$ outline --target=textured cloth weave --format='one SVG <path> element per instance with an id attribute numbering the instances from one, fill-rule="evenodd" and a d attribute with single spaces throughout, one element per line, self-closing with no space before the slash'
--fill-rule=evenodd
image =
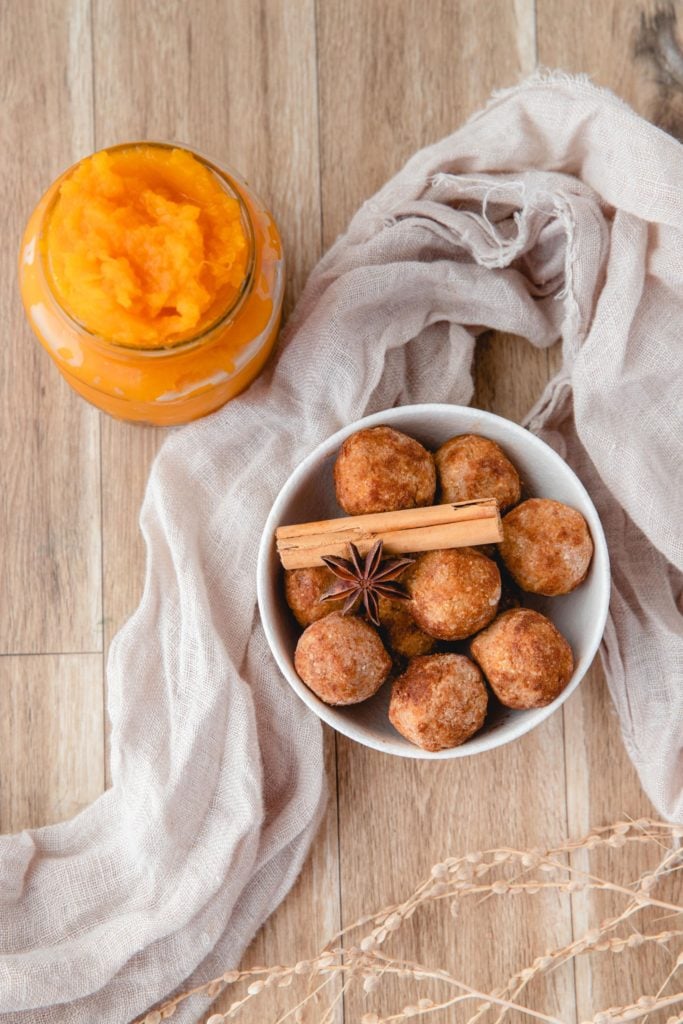
<path id="1" fill-rule="evenodd" d="M 564 366 L 529 416 L 528 424 L 570 461 L 590 491 L 604 522 L 613 564 L 613 595 L 602 654 L 625 741 L 647 792 L 662 814 L 683 821 L 682 549 L 680 525 L 683 423 L 683 148 L 609 94 L 566 76 L 545 76 L 499 95 L 455 134 L 422 151 L 356 214 L 348 230 L 315 268 L 274 362 L 249 391 L 215 415 L 171 434 L 155 463 L 140 518 L 149 556 L 143 602 L 113 643 L 108 669 L 113 788 L 72 822 L 0 839 L 0 1020 L 8 1024 L 125 1024 L 190 977 L 196 982 L 237 963 L 251 936 L 292 885 L 313 837 L 324 799 L 321 728 L 281 679 L 268 650 L 256 610 L 255 561 L 262 526 L 277 491 L 294 465 L 330 432 L 368 413 L 410 402 L 468 403 L 472 395 L 470 367 L 476 338 L 486 327 L 519 334 L 540 348 L 563 338 Z M 202 1007 L 194 1001 L 173 1017 L 181 1024 L 195 1020 Z"/>

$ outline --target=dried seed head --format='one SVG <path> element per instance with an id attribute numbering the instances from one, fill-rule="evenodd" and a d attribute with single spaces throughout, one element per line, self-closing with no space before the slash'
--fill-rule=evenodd
<path id="1" fill-rule="evenodd" d="M 247 989 L 248 995 L 253 996 L 257 995 L 264 989 L 265 985 L 264 980 L 256 980 L 249 985 Z"/>
<path id="2" fill-rule="evenodd" d="M 363 988 L 366 993 L 372 993 L 377 987 L 379 983 L 379 978 L 375 975 L 370 974 L 364 980 L 363 984 Z"/>
<path id="3" fill-rule="evenodd" d="M 223 1014 L 214 1014 L 208 1019 L 207 1024 L 224 1024 L 225 1019 Z"/>
<path id="4" fill-rule="evenodd" d="M 162 1017 L 161 1016 L 161 1012 L 158 1010 L 154 1010 L 147 1014 L 145 1018 L 144 1024 L 161 1024 Z"/>
<path id="5" fill-rule="evenodd" d="M 224 973 L 222 977 L 224 983 L 228 984 L 232 984 L 239 980 L 240 972 L 236 970 L 232 970 Z"/>

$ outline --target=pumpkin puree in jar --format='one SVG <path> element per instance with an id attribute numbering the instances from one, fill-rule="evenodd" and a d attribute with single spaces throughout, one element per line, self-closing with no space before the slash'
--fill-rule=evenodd
<path id="1" fill-rule="evenodd" d="M 162 425 L 182 423 L 213 411 L 246 388 L 261 371 L 277 340 L 284 290 L 284 261 L 278 229 L 269 211 L 246 183 L 192 151 L 162 143 L 140 142 L 112 147 L 85 158 L 54 182 L 33 211 L 24 234 L 20 257 L 20 283 L 24 307 L 34 332 L 70 385 L 95 406 L 119 418 Z"/>
<path id="2" fill-rule="evenodd" d="M 237 199 L 227 194 L 209 170 L 185 150 L 138 146 L 114 151 L 102 151 L 83 161 L 62 184 L 46 230 L 46 253 L 53 286 L 61 305 L 89 331 L 119 345 L 147 348 L 165 347 L 201 331 L 234 302 L 246 275 L 248 245 Z"/>

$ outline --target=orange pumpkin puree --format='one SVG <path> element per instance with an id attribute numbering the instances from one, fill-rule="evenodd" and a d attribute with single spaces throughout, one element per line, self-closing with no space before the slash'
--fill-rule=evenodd
<path id="1" fill-rule="evenodd" d="M 54 289 L 61 306 L 89 331 L 120 345 L 147 348 L 166 347 L 200 332 L 234 302 L 246 277 L 249 248 L 237 200 L 223 189 L 214 175 L 187 150 L 154 146 L 136 146 L 109 151 L 102 151 L 82 161 L 62 183 L 46 229 L 46 255 Z"/>
<path id="2" fill-rule="evenodd" d="M 20 253 L 20 287 L 27 316 L 35 334 L 71 386 L 98 408 L 123 419 L 166 425 L 186 422 L 215 410 L 246 388 L 261 370 L 276 342 L 284 292 L 284 262 L 279 232 L 271 214 L 246 183 L 190 151 L 164 144 L 142 142 L 113 147 L 88 157 L 57 179 L 38 203 L 27 224 Z"/>

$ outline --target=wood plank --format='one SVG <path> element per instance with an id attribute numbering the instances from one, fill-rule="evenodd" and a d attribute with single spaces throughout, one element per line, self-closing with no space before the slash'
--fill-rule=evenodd
<path id="1" fill-rule="evenodd" d="M 324 245 L 328 248 L 362 202 L 373 194 L 419 148 L 454 130 L 486 100 L 493 89 L 514 84 L 522 74 L 531 71 L 533 3 L 508 4 L 502 0 L 431 0 L 428 4 L 402 0 L 385 3 L 379 0 L 341 0 L 331 3 L 318 3 L 318 51 L 321 126 L 321 156 Z"/>
<path id="2" fill-rule="evenodd" d="M 190 7 L 175 7 L 172 16 L 166 3 L 137 4 L 129 0 L 114 5 L 95 1 L 93 17 L 96 78 L 96 144 L 98 148 L 130 138 L 179 139 L 241 172 L 269 204 L 281 228 L 288 261 L 288 288 L 285 307 L 290 309 L 320 251 L 320 226 L 317 171 L 317 123 L 312 4 L 288 5 L 278 0 L 232 3 L 228 15 L 224 4 L 215 0 L 203 4 L 202 17 L 196 19 Z M 144 560 L 137 520 L 150 464 L 164 437 L 164 430 L 127 425 L 102 417 L 104 606 L 107 643 L 134 607 L 141 590 Z"/>
<path id="3" fill-rule="evenodd" d="M 574 696 L 565 706 L 565 736 L 567 772 L 568 830 L 573 837 L 587 834 L 592 827 L 616 821 L 658 816 L 641 788 L 635 771 L 624 749 L 617 717 L 600 664 L 596 661 Z M 653 995 L 673 965 L 671 951 L 655 943 L 624 951 L 618 957 L 604 953 L 593 953 L 576 959 L 577 1020 L 590 1020 L 594 1014 L 611 1006 L 633 1002 L 642 995 Z M 619 882 L 631 882 L 649 866 L 654 867 L 652 851 L 637 847 L 627 852 L 619 851 L 618 860 L 612 851 L 603 849 L 589 856 L 583 851 L 571 857 L 574 868 Z M 610 893 L 578 893 L 572 897 L 575 938 L 580 937 L 597 924 L 624 909 L 624 901 Z M 683 902 L 683 882 L 675 875 L 656 892 L 659 899 Z M 630 928 L 643 927 L 644 921 L 654 933 L 668 927 L 660 911 L 633 918 Z"/>
<path id="4" fill-rule="evenodd" d="M 583 0 L 570 6 L 558 0 L 537 0 L 537 29 L 539 58 L 541 65 L 589 73 L 597 84 L 610 87 L 644 116 L 677 133 L 677 104 L 681 94 L 661 75 L 653 51 L 647 52 L 644 44 L 661 21 L 669 19 L 675 29 L 675 9 L 647 0 L 635 6 L 610 0 L 598 5 Z M 597 659 L 585 680 L 564 708 L 569 834 L 575 836 L 619 818 L 656 815 L 640 784 L 623 746 L 617 716 L 610 699 L 602 669 Z M 652 993 L 671 968 L 671 955 L 662 947 L 651 945 L 628 951 L 618 957 L 603 953 L 577 958 L 576 967 L 577 1019 L 586 1020 L 605 1007 L 626 1003 L 633 996 Z M 577 938 L 597 922 L 613 915 L 620 902 L 608 894 L 578 894 L 572 897 L 575 933 Z M 633 850 L 623 858 L 623 877 L 632 881 L 650 861 L 645 850 Z M 598 874 L 611 871 L 609 854 L 602 850 L 589 861 Z M 554 374 L 562 362 L 558 345 L 549 351 L 549 370 Z M 668 897 L 681 900 L 681 885 L 673 878 L 668 887 Z M 576 867 L 584 870 L 589 862 L 583 852 L 572 859 Z"/>
<path id="5" fill-rule="evenodd" d="M 281 230 L 289 268 L 285 309 L 290 309 L 320 251 L 320 226 L 314 12 L 311 0 L 268 0 L 204 1 L 198 18 L 192 5 L 140 4 L 128 0 L 112 4 L 96 0 L 94 11 L 96 90 L 96 143 L 98 147 L 131 138 L 179 139 L 244 175 L 271 208 Z M 165 432 L 103 419 L 103 496 L 104 604 L 107 643 L 135 606 L 142 586 L 144 562 L 137 521 L 148 469 Z M 339 927 L 334 739 L 328 734 L 327 743 L 331 793 L 328 814 L 295 890 L 260 932 L 246 956 L 246 963 L 287 961 L 305 946 L 312 953 Z M 260 1024 L 266 1010 L 276 1015 L 277 993 L 266 992 L 243 1019 Z M 215 1010 L 225 1009 L 232 999 L 228 993 L 217 1001 Z"/>
<path id="6" fill-rule="evenodd" d="M 340 834 L 343 920 L 345 924 L 406 897 L 434 866 L 444 858 L 498 846 L 545 846 L 565 838 L 565 789 L 561 715 L 556 715 L 522 740 L 493 752 L 461 761 L 430 763 L 392 759 L 342 741 L 339 746 Z M 465 902 L 456 922 L 445 907 L 432 906 L 415 915 L 385 947 L 387 955 L 449 970 L 464 982 L 486 992 L 503 985 L 510 976 L 554 945 L 562 945 L 572 940 L 569 897 L 541 894 L 516 902 L 511 899 Z M 385 981 L 370 1000 L 356 988 L 346 996 L 347 1020 L 358 1020 L 364 1011 L 375 1010 L 386 1016 L 420 997 L 443 998 L 444 990 L 431 985 L 407 988 Z M 533 1006 L 570 1020 L 574 999 L 572 969 L 566 966 L 532 989 Z"/>
<path id="7" fill-rule="evenodd" d="M 536 0 L 537 11 L 536 22 L 538 57 L 541 66 L 556 67 L 570 73 L 587 73 L 598 85 L 607 86 L 645 117 L 680 136 L 680 120 L 676 119 L 678 101 L 682 95 L 681 86 L 668 73 L 666 55 L 657 45 L 658 33 L 663 44 L 668 29 L 676 37 L 677 5 L 662 4 L 656 0 L 642 0 L 637 4 L 622 3 L 618 0 L 606 0 L 598 5 L 588 0 L 577 0 L 569 6 L 560 0 Z"/>
<path id="8" fill-rule="evenodd" d="M 30 0 L 3 6 L 0 54 L 3 69 L 0 110 L 0 131 L 3 140 L 0 167 L 4 200 L 0 205 L 0 307 L 5 332 L 0 353 L 0 431 L 3 441 L 0 469 L 0 653 L 98 651 L 101 647 L 99 455 L 99 426 L 97 413 L 70 390 L 30 331 L 21 306 L 16 273 L 19 239 L 32 209 L 55 176 L 92 147 L 91 59 L 88 0 Z"/>
<path id="9" fill-rule="evenodd" d="M 328 810 L 312 849 L 299 877 L 287 897 L 254 938 L 243 960 L 243 967 L 262 965 L 288 965 L 316 955 L 327 941 L 340 930 L 340 899 L 338 869 L 338 841 L 335 772 L 335 736 L 332 730 L 325 728 L 325 762 L 330 793 Z M 239 1016 L 246 1024 L 273 1024 L 310 991 L 308 976 L 303 976 L 284 992 L 267 988 Z M 237 997 L 228 987 L 201 1020 L 204 1024 L 213 1013 L 226 1011 Z M 324 1024 L 342 1024 L 342 1008 L 339 1004 L 331 1019 L 326 1020 Z M 336 979 L 331 985 L 332 999 L 339 995 L 340 985 Z M 244 983 L 238 996 L 244 996 Z"/>
<path id="10" fill-rule="evenodd" d="M 451 131 L 485 100 L 491 89 L 513 83 L 533 62 L 533 4 L 376 4 L 350 0 L 332 5 L 318 4 L 324 238 L 328 244 L 343 227 L 351 214 L 417 148 Z M 387 758 L 338 737 L 342 906 L 344 924 L 405 894 L 443 857 L 504 842 L 535 846 L 564 837 L 566 824 L 562 719 L 560 714 L 521 741 L 502 750 L 464 761 L 431 763 Z M 544 896 L 520 907 L 492 901 L 482 907 L 466 906 L 456 926 L 444 910 L 417 915 L 386 949 L 396 955 L 450 968 L 468 982 L 493 988 L 547 946 L 548 941 L 568 941 L 571 935 L 570 905 L 566 897 Z M 529 407 L 547 378 L 547 359 L 519 339 L 501 338 L 484 341 L 478 369 L 478 404 L 517 418 Z M 355 989 L 346 995 L 346 1020 L 358 1020 L 366 1010 L 395 1011 L 408 1000 L 397 984 L 383 982 L 376 997 L 365 997 Z M 534 995 L 550 1012 L 573 1012 L 573 974 L 569 967 L 554 974 L 544 989 L 539 986 Z M 482 936 L 501 935 L 501 942 L 487 941 L 484 954 Z M 418 995 L 434 996 L 427 988 Z"/>
<path id="11" fill-rule="evenodd" d="M 101 655 L 97 654 L 0 657 L 0 796 L 0 833 L 11 833 L 71 818 L 98 797 L 104 789 L 103 754 L 103 697 Z"/>

